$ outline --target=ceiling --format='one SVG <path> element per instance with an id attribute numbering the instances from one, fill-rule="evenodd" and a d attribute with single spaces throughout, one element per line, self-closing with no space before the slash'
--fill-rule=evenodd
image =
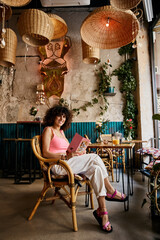
<path id="1" fill-rule="evenodd" d="M 110 4 L 110 0 L 90 0 L 90 2 L 91 2 L 89 6 L 76 6 L 77 9 L 77 7 L 80 8 L 92 8 L 99 7 L 103 6 L 108 5 Z M 160 0 L 152 0 L 153 11 L 154 19 L 160 14 Z M 23 7 L 24 8 L 33 8 L 42 9 L 44 8 L 41 3 L 40 0 L 32 0 L 29 4 Z M 143 4 L 142 1 L 139 5 L 139 7 L 143 9 Z M 76 7 L 72 6 L 70 7 L 74 8 Z M 53 10 L 55 8 L 54 6 Z M 64 7 L 67 8 L 69 7 Z M 59 6 L 58 8 L 60 8 Z"/>

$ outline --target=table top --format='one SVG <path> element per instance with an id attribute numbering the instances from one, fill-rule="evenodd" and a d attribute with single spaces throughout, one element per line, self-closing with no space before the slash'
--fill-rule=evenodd
<path id="1" fill-rule="evenodd" d="M 133 140 L 127 141 L 128 140 L 124 141 L 122 142 L 124 143 L 128 143 L 126 142 L 131 143 L 147 143 L 149 141 L 145 140 L 141 140 L 135 139 L 137 140 Z"/>
<path id="2" fill-rule="evenodd" d="M 103 143 L 92 143 L 87 147 L 90 148 L 117 148 L 122 149 L 120 148 L 126 149 L 130 149 L 134 148 L 135 144 L 136 143 L 131 143 L 127 142 L 129 143 L 124 143 L 115 145 L 112 143 L 110 143 L 106 144 L 102 142 Z"/>
<path id="3" fill-rule="evenodd" d="M 27 142 L 32 140 L 33 139 L 29 139 L 25 138 L 27 139 L 21 138 L 3 138 L 3 141 L 9 141 L 22 142 Z"/>

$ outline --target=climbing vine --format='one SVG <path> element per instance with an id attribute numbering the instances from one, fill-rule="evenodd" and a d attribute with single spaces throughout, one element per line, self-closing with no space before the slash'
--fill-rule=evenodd
<path id="1" fill-rule="evenodd" d="M 106 62 L 103 63 L 102 64 L 100 60 L 99 63 L 98 68 L 95 72 L 96 75 L 98 80 L 98 89 L 94 91 L 96 95 L 91 101 L 86 103 L 80 107 L 78 108 L 74 108 L 73 110 L 77 115 L 80 114 L 80 110 L 87 111 L 88 106 L 89 107 L 93 107 L 96 103 L 97 104 L 102 100 L 104 104 L 103 103 L 101 107 L 100 105 L 100 111 L 99 115 L 102 116 L 107 111 L 109 103 L 108 104 L 107 98 L 105 95 L 107 87 L 109 87 L 111 83 L 112 77 L 112 76 L 108 71 L 112 66 L 111 64 Z"/>
<path id="2" fill-rule="evenodd" d="M 129 58 L 131 59 L 127 59 L 124 63 L 123 62 L 119 68 L 114 70 L 112 74 L 118 77 L 118 79 L 121 83 L 120 90 L 121 93 L 123 93 L 124 99 L 124 103 L 123 114 L 124 118 L 123 121 L 124 129 L 124 133 L 125 137 L 127 137 L 129 133 L 129 130 L 127 126 L 127 121 L 128 119 L 132 119 L 133 125 L 131 132 L 132 138 L 135 138 L 136 134 L 137 124 L 137 116 L 138 112 L 137 107 L 135 102 L 134 93 L 136 89 L 137 83 L 136 85 L 136 80 L 132 73 L 133 65 L 134 62 L 132 58 Z M 126 54 L 130 54 L 133 53 L 132 49 L 135 50 L 132 48 L 131 50 L 132 44 L 132 43 L 118 50 L 120 55 Z"/>

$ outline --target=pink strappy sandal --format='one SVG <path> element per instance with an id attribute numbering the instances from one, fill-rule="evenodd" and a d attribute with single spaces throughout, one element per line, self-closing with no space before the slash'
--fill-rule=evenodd
<path id="1" fill-rule="evenodd" d="M 107 211 L 103 212 L 98 212 L 99 209 L 98 209 L 94 211 L 93 214 L 96 219 L 101 227 L 103 231 L 104 231 L 107 233 L 113 232 L 111 231 L 113 230 L 112 225 L 110 230 L 105 229 L 108 228 L 106 227 L 110 224 L 109 220 L 105 225 L 102 225 L 102 220 L 101 216 L 104 215 L 108 215 L 108 212 Z"/>
<path id="2" fill-rule="evenodd" d="M 128 196 L 124 197 L 126 196 L 122 193 L 121 194 L 121 198 L 120 199 L 114 198 L 116 196 L 117 192 L 116 188 L 115 190 L 116 191 L 112 194 L 107 193 L 105 199 L 108 201 L 123 202 L 127 201 L 128 200 Z"/>

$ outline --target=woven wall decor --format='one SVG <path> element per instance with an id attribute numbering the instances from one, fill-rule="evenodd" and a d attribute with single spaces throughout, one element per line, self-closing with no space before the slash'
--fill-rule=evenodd
<path id="1" fill-rule="evenodd" d="M 1 65 L 5 67 L 12 67 L 10 66 L 15 65 L 16 57 L 17 40 L 17 37 L 15 33 L 12 29 L 8 28 L 6 28 L 5 42 L 6 42 L 5 48 L 0 48 L 0 65 Z"/>
<path id="2" fill-rule="evenodd" d="M 99 48 L 95 48 L 90 46 L 87 44 L 82 40 L 82 50 L 83 62 L 87 64 L 97 64 L 100 59 L 100 50 Z"/>
<path id="3" fill-rule="evenodd" d="M 12 10 L 10 6 L 0 4 L 0 22 L 2 22 L 2 7 L 6 8 L 5 9 L 5 21 L 9 19 L 12 15 Z"/>
<path id="4" fill-rule="evenodd" d="M 51 18 L 53 25 L 54 29 L 54 33 L 52 37 L 52 40 L 60 38 L 66 35 L 66 34 L 68 30 L 67 24 L 66 23 L 62 18 L 57 15 L 53 14 L 49 14 L 47 15 Z"/>
<path id="5" fill-rule="evenodd" d="M 18 23 L 18 29 L 23 41 L 29 45 L 33 46 L 34 47 L 43 46 L 49 43 L 49 42 L 52 38 L 54 33 L 53 25 L 51 20 L 49 16 L 47 14 L 40 10 L 36 9 L 27 9 L 29 10 L 25 10 L 20 16 Z"/>
<path id="6" fill-rule="evenodd" d="M 9 6 L 16 7 L 20 7 L 28 4 L 32 1 L 30 0 L 1 0 L 1 2 Z"/>
<path id="7" fill-rule="evenodd" d="M 118 8 L 124 10 L 128 10 L 133 8 L 137 6 L 141 1 L 142 0 L 110 0 L 110 3 L 113 7 Z"/>
<path id="8" fill-rule="evenodd" d="M 81 31 L 80 29 L 82 40 L 85 42 L 89 45 L 96 48 L 105 49 L 109 49 L 118 48 L 126 45 L 130 43 L 134 39 L 135 39 L 138 33 L 139 29 L 139 23 L 136 17 L 132 11 L 131 10 L 123 11 L 116 9 L 111 6 L 104 6 L 95 10 L 91 13 L 88 16 L 83 22 L 81 26 Z M 108 23 L 110 24 L 107 28 L 106 24 Z"/>

